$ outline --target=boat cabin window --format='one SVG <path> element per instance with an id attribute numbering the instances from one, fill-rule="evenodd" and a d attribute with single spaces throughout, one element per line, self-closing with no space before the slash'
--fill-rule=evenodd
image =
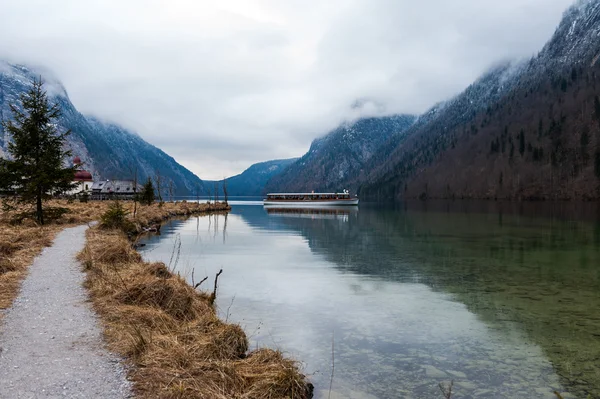
<path id="1" fill-rule="evenodd" d="M 319 200 L 323 201 L 327 200 L 331 200 L 350 199 L 350 193 L 328 193 L 324 194 L 312 193 L 300 193 L 296 194 L 267 194 L 267 200 L 288 201 L 314 201 Z"/>

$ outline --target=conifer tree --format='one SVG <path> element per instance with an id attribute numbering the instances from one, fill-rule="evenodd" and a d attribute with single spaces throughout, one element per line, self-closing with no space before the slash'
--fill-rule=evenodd
<path id="1" fill-rule="evenodd" d="M 154 203 L 155 199 L 154 186 L 150 177 L 147 181 L 144 185 L 140 194 L 140 203 L 146 205 L 150 205 Z"/>
<path id="2" fill-rule="evenodd" d="M 521 156 L 523 156 L 525 151 L 525 141 L 524 132 L 522 128 L 519 135 L 519 151 Z"/>
<path id="3" fill-rule="evenodd" d="M 34 80 L 31 89 L 26 93 L 20 95 L 20 107 L 16 104 L 10 104 L 13 119 L 2 121 L 2 125 L 12 140 L 8 143 L 8 151 L 11 159 L 0 159 L 0 188 L 15 193 L 17 202 L 35 204 L 35 216 L 38 223 L 44 224 L 43 202 L 48 199 L 54 194 L 61 194 L 73 188 L 73 183 L 75 167 L 67 167 L 63 161 L 72 154 L 63 148 L 70 131 L 59 133 L 56 123 L 61 114 L 57 104 L 51 105 L 43 88 L 42 78 Z"/>

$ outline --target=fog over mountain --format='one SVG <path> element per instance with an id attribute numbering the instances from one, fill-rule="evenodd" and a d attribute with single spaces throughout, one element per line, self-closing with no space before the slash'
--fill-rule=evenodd
<path id="1" fill-rule="evenodd" d="M 300 156 L 307 151 L 312 140 L 344 123 L 367 117 L 400 114 L 420 114 L 438 102 L 456 95 L 492 66 L 505 59 L 528 58 L 537 53 L 554 30 L 572 0 L 520 0 L 492 1 L 470 0 L 416 2 L 412 0 L 344 0 L 320 1 L 232 0 L 220 2 L 177 0 L 169 2 L 141 0 L 84 2 L 72 0 L 7 0 L 0 2 L 0 35 L 5 39 L 0 44 L 0 58 L 13 63 L 46 67 L 62 82 L 80 112 L 114 122 L 136 132 L 151 144 L 158 146 L 200 177 L 215 180 L 241 172 L 254 162 Z"/>
<path id="2" fill-rule="evenodd" d="M 62 83 L 50 73 L 41 69 L 34 70 L 22 65 L 13 65 L 0 60 L 0 120 L 9 120 L 14 116 L 10 106 L 21 107 L 20 96 L 27 93 L 31 88 L 33 80 L 43 73 L 45 77 L 44 87 L 51 103 L 58 105 L 61 115 L 55 122 L 60 132 L 71 131 L 67 138 L 67 147 L 72 151 L 73 157 L 80 157 L 83 162 L 83 167 L 92 174 L 95 180 L 106 179 L 134 179 L 136 174 L 139 182 L 144 182 L 149 178 L 154 178 L 158 173 L 162 178 L 163 184 L 173 184 L 174 194 L 190 196 L 204 191 L 202 181 L 191 172 L 179 164 L 170 156 L 158 148 L 148 143 L 135 133 L 113 123 L 102 121 L 94 117 L 83 115 L 70 100 L 69 96 Z M 12 137 L 0 124 L 0 157 L 9 157 L 8 145 Z"/>

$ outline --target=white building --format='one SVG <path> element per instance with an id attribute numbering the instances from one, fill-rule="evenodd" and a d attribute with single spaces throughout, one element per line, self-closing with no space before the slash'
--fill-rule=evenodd
<path id="1" fill-rule="evenodd" d="M 76 196 L 80 195 L 84 193 L 91 194 L 92 190 L 93 180 L 91 173 L 83 169 L 81 160 L 78 156 L 73 159 L 73 164 L 77 169 L 74 176 L 73 183 L 76 186 L 71 190 L 65 193 L 70 196 Z"/>

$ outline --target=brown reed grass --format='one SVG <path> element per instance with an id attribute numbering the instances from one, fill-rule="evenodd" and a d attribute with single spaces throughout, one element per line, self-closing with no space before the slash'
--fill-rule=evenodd
<path id="1" fill-rule="evenodd" d="M 110 348 L 128 359 L 132 366 L 129 372 L 136 394 L 144 398 L 261 399 L 295 398 L 300 399 L 312 397 L 312 386 L 300 372 L 297 362 L 284 357 L 279 351 L 264 349 L 248 352 L 248 339 L 239 325 L 226 323 L 219 319 L 210 301 L 211 295 L 196 290 L 180 277 L 170 273 L 164 264 L 143 262 L 131 247 L 131 243 L 122 232 L 93 228 L 87 232 L 87 245 L 79 256 L 88 273 L 86 282 L 95 308 L 100 315 L 105 327 L 105 336 Z M 147 223 L 154 222 L 156 215 L 148 216 Z"/>
<path id="2" fill-rule="evenodd" d="M 296 362 L 286 358 L 278 351 L 263 349 L 247 353 L 248 341 L 244 332 L 238 325 L 225 323 L 217 317 L 209 294 L 197 291 L 178 276 L 173 275 L 163 263 L 145 263 L 122 232 L 93 228 L 88 230 L 86 246 L 79 256 L 87 273 L 86 286 L 89 290 L 95 307 L 102 319 L 106 339 L 112 349 L 126 357 L 131 364 L 130 375 L 138 396 L 151 398 L 262 399 L 295 398 L 302 399 L 312 397 L 312 387 L 300 372 Z M 28 267 L 43 248 L 51 245 L 54 236 L 63 228 L 97 220 L 108 208 L 110 202 L 80 202 L 52 201 L 49 206 L 66 208 L 68 212 L 46 226 L 38 226 L 32 219 L 24 218 L 19 225 L 12 223 L 15 214 L 22 213 L 23 208 L 0 213 L 0 310 L 8 308 L 17 294 Z M 124 201 L 123 205 L 129 212 L 129 218 L 139 233 L 149 226 L 174 217 L 227 211 L 229 207 L 223 204 L 168 203 L 139 206 L 133 219 L 133 203 Z"/>
<path id="3" fill-rule="evenodd" d="M 48 204 L 52 207 L 61 207 L 69 210 L 61 218 L 53 221 L 49 224 L 39 227 L 33 218 L 24 218 L 17 224 L 13 223 L 15 216 L 28 210 L 23 206 L 18 206 L 11 210 L 1 210 L 0 215 L 0 318 L 3 310 L 8 309 L 17 295 L 22 281 L 25 277 L 29 266 L 37 255 L 46 247 L 50 246 L 56 234 L 61 230 L 66 227 L 89 222 L 98 217 L 106 209 L 106 204 L 100 203 L 91 203 L 85 204 L 76 202 L 70 203 L 66 201 L 52 201 Z"/>
<path id="4" fill-rule="evenodd" d="M 53 200 L 44 205 L 50 208 L 65 208 L 66 212 L 60 217 L 43 226 L 39 226 L 32 217 L 19 217 L 19 222 L 15 223 L 17 216 L 32 210 L 25 206 L 16 204 L 14 209 L 0 211 L 0 319 L 3 310 L 8 309 L 17 295 L 22 281 L 26 276 L 28 267 L 36 256 L 40 254 L 44 247 L 50 246 L 56 234 L 64 228 L 99 220 L 101 215 L 108 209 L 111 201 L 91 201 L 83 203 L 77 201 Z M 149 206 L 142 206 L 138 204 L 136 218 L 131 218 L 136 227 L 137 231 L 141 232 L 143 228 L 151 224 L 157 224 L 171 217 L 205 213 L 226 211 L 231 208 L 224 204 L 205 204 L 179 202 L 175 203 L 154 204 Z M 134 207 L 133 202 L 122 202 L 123 206 L 128 210 L 131 217 Z M 110 247 L 106 249 L 107 254 L 111 253 Z"/>

